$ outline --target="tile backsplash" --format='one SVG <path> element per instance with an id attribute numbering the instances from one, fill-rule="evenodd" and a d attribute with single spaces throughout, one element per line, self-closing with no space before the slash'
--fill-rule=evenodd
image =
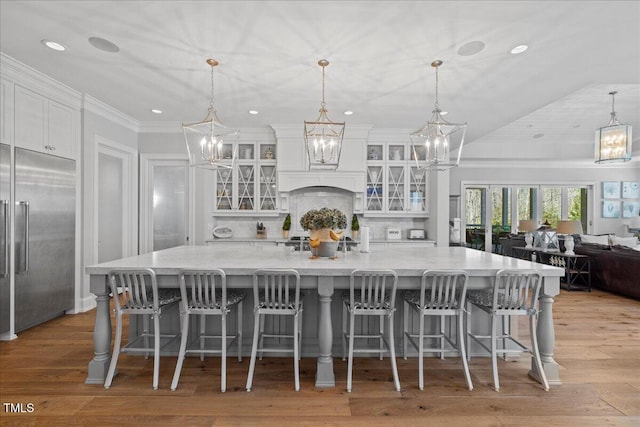
<path id="1" fill-rule="evenodd" d="M 353 210 L 353 194 L 347 191 L 335 188 L 325 187 L 313 187 L 291 192 L 290 197 L 290 209 L 292 224 L 290 236 L 309 235 L 301 227 L 299 221 L 301 216 L 309 210 L 324 207 L 340 209 L 347 217 L 347 235 L 350 236 L 350 229 Z M 282 226 L 286 213 L 276 217 L 260 217 L 258 213 L 256 216 L 246 217 L 227 217 L 223 216 L 213 217 L 208 229 L 209 234 L 206 239 L 212 238 L 212 231 L 215 226 L 226 226 L 233 229 L 235 238 L 254 238 L 256 234 L 256 222 L 262 222 L 267 229 L 267 238 L 282 238 Z M 372 239 L 385 239 L 387 226 L 400 227 L 403 239 L 407 237 L 407 230 L 414 228 L 425 229 L 425 220 L 420 218 L 371 218 L 358 214 L 359 226 L 367 226 L 371 228 Z"/>

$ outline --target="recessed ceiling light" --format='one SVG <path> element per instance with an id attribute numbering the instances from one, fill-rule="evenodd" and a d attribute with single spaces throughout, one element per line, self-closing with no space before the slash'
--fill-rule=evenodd
<path id="1" fill-rule="evenodd" d="M 44 39 L 40 41 L 43 45 L 53 50 L 58 51 L 65 51 L 66 47 L 63 45 L 59 43 L 52 41 Z"/>
<path id="2" fill-rule="evenodd" d="M 256 110 L 249 110 L 249 112 L 248 110 L 249 114 L 254 115 L 256 115 L 260 113 Z"/>
<path id="3" fill-rule="evenodd" d="M 472 41 L 466 43 L 459 48 L 457 52 L 460 56 L 469 56 L 474 55 L 478 53 L 484 49 L 485 43 L 481 41 Z"/>
<path id="4" fill-rule="evenodd" d="M 524 45 L 519 45 L 511 49 L 510 53 L 515 55 L 518 54 L 525 52 L 528 48 L 528 46 L 523 44 Z"/>
<path id="5" fill-rule="evenodd" d="M 88 40 L 91 45 L 100 50 L 107 52 L 114 53 L 119 52 L 119 47 L 115 44 L 105 39 L 97 37 L 90 37 Z"/>
<path id="6" fill-rule="evenodd" d="M 541 138 L 545 135 L 543 133 L 539 133 L 532 136 L 534 137 L 532 138 L 537 139 Z"/>
<path id="7" fill-rule="evenodd" d="M 157 109 L 153 109 L 150 111 L 156 114 L 162 114 L 162 110 Z"/>
<path id="8" fill-rule="evenodd" d="M 349 110 L 345 111 L 344 110 L 344 115 L 351 116 L 349 115 L 353 115 L 353 111 Z"/>

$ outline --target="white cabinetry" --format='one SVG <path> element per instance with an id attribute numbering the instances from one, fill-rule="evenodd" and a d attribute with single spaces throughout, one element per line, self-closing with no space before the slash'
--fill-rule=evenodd
<path id="1" fill-rule="evenodd" d="M 32 150 L 69 158 L 75 158 L 76 120 L 76 111 L 64 105 L 18 85 L 15 85 L 14 100 L 15 145 Z"/>
<path id="2" fill-rule="evenodd" d="M 231 153 L 235 147 L 237 158 L 231 169 L 217 169 L 214 174 L 214 183 L 215 193 L 213 210 L 215 215 L 253 215 L 257 212 L 278 214 L 277 180 L 275 152 L 276 145 L 272 143 L 239 143 L 235 146 L 229 145 L 224 149 Z"/>
<path id="3" fill-rule="evenodd" d="M 365 203 L 365 216 L 401 216 L 424 217 L 429 216 L 428 183 L 428 171 L 420 170 L 412 159 L 412 152 L 410 143 L 370 143 L 367 147 Z"/>
<path id="4" fill-rule="evenodd" d="M 13 84 L 5 79 L 0 79 L 0 143 L 11 145 L 11 140 L 10 133 L 13 127 L 9 124 L 13 123 L 12 116 L 13 108 L 11 107 L 13 99 Z"/>

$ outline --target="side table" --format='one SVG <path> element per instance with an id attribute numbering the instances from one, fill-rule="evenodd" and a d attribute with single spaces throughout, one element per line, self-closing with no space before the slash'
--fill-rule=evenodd
<path id="1" fill-rule="evenodd" d="M 532 260 L 532 255 L 536 254 L 536 261 L 542 263 L 559 267 L 564 268 L 565 272 L 565 276 L 563 282 L 566 286 L 566 290 L 587 290 L 591 293 L 591 273 L 590 258 L 586 255 L 581 255 L 577 254 L 571 255 L 561 252 L 548 252 L 537 249 L 531 249 L 524 247 L 514 247 L 512 250 L 515 257 L 527 260 Z"/>

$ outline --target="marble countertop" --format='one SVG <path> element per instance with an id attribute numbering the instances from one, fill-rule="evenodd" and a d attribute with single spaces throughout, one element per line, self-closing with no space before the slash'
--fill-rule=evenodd
<path id="1" fill-rule="evenodd" d="M 86 273 L 103 275 L 116 268 L 154 268 L 158 274 L 176 274 L 179 269 L 202 269 L 215 267 L 223 269 L 229 275 L 250 275 L 257 268 L 293 268 L 298 270 L 301 275 L 318 275 L 341 276 L 347 275 L 355 268 L 390 268 L 395 270 L 399 276 L 417 276 L 427 269 L 463 269 L 473 276 L 492 276 L 500 269 L 510 268 L 539 270 L 544 276 L 564 277 L 564 269 L 560 268 L 462 247 L 444 247 L 422 248 L 418 251 L 409 246 L 372 248 L 370 253 L 362 253 L 357 250 L 338 254 L 337 260 L 324 258 L 310 259 L 309 252 L 291 252 L 287 246 L 243 246 L 209 245 L 207 246 L 181 246 L 86 267 Z"/>

